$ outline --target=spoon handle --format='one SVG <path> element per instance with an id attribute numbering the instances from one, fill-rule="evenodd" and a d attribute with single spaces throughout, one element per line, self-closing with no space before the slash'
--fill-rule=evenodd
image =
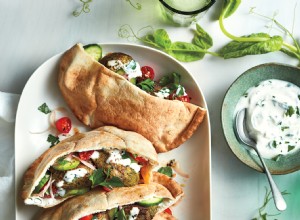
<path id="1" fill-rule="evenodd" d="M 283 211 L 285 210 L 287 206 L 285 201 L 282 195 L 273 179 L 267 167 L 258 150 L 256 149 L 255 149 L 258 155 L 263 166 L 269 182 L 273 196 L 274 202 L 276 206 L 276 207 L 279 211 Z"/>

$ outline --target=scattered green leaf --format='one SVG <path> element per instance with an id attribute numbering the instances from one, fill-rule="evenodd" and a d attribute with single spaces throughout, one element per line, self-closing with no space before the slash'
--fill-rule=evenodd
<path id="1" fill-rule="evenodd" d="M 289 152 L 295 148 L 295 146 L 289 145 L 288 146 L 288 152 Z"/>
<path id="2" fill-rule="evenodd" d="M 60 141 L 58 136 L 55 136 L 51 134 L 49 134 L 47 138 L 47 143 L 48 141 L 51 145 L 50 144 L 50 148 L 58 144 Z"/>
<path id="3" fill-rule="evenodd" d="M 92 187 L 99 186 L 97 185 L 104 186 L 109 188 L 116 187 L 120 187 L 124 186 L 124 185 L 121 180 L 117 177 L 113 176 L 114 177 L 110 177 L 110 170 L 105 170 L 102 168 L 100 168 L 93 171 L 92 175 L 90 175 L 89 179 L 90 179 L 92 183 Z"/>
<path id="4" fill-rule="evenodd" d="M 170 177 L 174 176 L 173 175 L 173 171 L 171 167 L 169 166 L 165 166 L 167 167 L 162 167 L 158 169 L 158 172 L 166 175 Z"/>
<path id="5" fill-rule="evenodd" d="M 288 106 L 288 108 L 285 114 L 287 116 L 291 117 L 295 112 L 294 108 L 292 106 Z"/>
<path id="6" fill-rule="evenodd" d="M 38 110 L 45 114 L 47 114 L 51 113 L 51 111 L 47 104 L 45 103 L 42 104 L 42 105 L 38 107 Z"/>

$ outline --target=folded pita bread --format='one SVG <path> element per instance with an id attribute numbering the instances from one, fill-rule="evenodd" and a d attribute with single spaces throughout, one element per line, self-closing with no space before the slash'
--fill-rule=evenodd
<path id="1" fill-rule="evenodd" d="M 81 121 L 92 128 L 96 128 L 103 125 L 113 125 L 126 130 L 134 131 L 141 134 L 152 142 L 157 152 L 165 152 L 174 149 L 191 137 L 203 119 L 206 113 L 205 109 L 190 103 L 183 102 L 176 100 L 167 100 L 152 96 L 137 87 L 118 74 L 110 70 L 95 60 L 85 52 L 81 44 L 76 44 L 72 48 L 65 52 L 60 61 L 58 81 L 59 87 L 66 102 L 77 117 Z"/>
<path id="2" fill-rule="evenodd" d="M 39 219 L 44 220 L 56 219 L 57 220 L 77 220 L 85 216 L 92 214 L 103 212 L 117 207 L 124 206 L 136 203 L 145 199 L 148 199 L 153 197 L 164 198 L 164 202 L 160 204 L 157 212 L 153 219 L 156 220 L 165 220 L 169 219 L 171 220 L 175 219 L 173 216 L 163 212 L 167 208 L 173 205 L 183 196 L 183 192 L 179 184 L 172 180 L 168 178 L 168 186 L 176 188 L 176 194 L 172 194 L 170 189 L 158 183 L 142 184 L 131 187 L 116 188 L 109 192 L 94 190 L 89 192 L 84 195 L 75 197 L 65 202 L 57 207 L 50 208 L 44 211 Z"/>
<path id="3" fill-rule="evenodd" d="M 114 150 L 112 149 L 122 150 L 142 157 L 148 160 L 148 164 L 147 166 L 149 173 L 143 175 L 148 175 L 149 181 L 151 180 L 151 171 L 152 167 L 157 165 L 157 154 L 152 144 L 140 134 L 130 131 L 126 131 L 110 126 L 104 126 L 92 131 L 77 134 L 64 140 L 57 145 L 47 150 L 37 159 L 33 163 L 26 172 L 24 176 L 24 183 L 22 193 L 22 197 L 25 201 L 25 204 L 36 205 L 46 208 L 54 206 L 71 197 L 71 196 L 54 199 L 48 198 L 44 198 L 33 193 L 36 187 L 45 175 L 47 171 L 54 163 L 57 159 L 75 152 L 83 152 L 93 150 Z"/>

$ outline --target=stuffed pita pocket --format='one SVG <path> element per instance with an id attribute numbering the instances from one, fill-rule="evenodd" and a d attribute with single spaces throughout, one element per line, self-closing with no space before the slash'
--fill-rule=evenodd
<path id="1" fill-rule="evenodd" d="M 174 149 L 190 138 L 203 120 L 206 113 L 205 109 L 190 103 L 173 100 L 168 100 L 153 96 L 147 93 L 131 83 L 122 76 L 114 72 L 95 60 L 86 52 L 81 44 L 77 44 L 64 53 L 60 62 L 58 80 L 59 87 L 66 102 L 76 117 L 86 125 L 95 128 L 105 125 L 113 125 L 126 130 L 134 131 L 141 134 L 152 142 L 157 152 L 165 152 Z"/>
<path id="2" fill-rule="evenodd" d="M 166 187 L 158 183 L 142 184 L 131 187 L 123 188 L 116 188 L 109 192 L 107 192 L 96 190 L 91 191 L 84 195 L 73 198 L 56 207 L 45 210 L 41 215 L 40 220 L 48 220 L 52 219 L 61 220 L 77 220 L 83 218 L 92 218 L 106 220 L 112 220 L 117 218 L 120 219 L 152 219 L 157 220 L 176 219 L 170 214 L 163 211 L 173 205 L 183 196 L 183 192 L 179 185 L 174 181 L 169 179 L 168 186 L 177 188 L 175 195 Z"/>
<path id="3" fill-rule="evenodd" d="M 64 140 L 57 145 L 47 150 L 29 167 L 24 176 L 24 184 L 22 192 L 22 197 L 26 204 L 40 206 L 45 208 L 54 206 L 71 197 L 83 194 L 96 187 L 100 187 L 105 190 L 110 190 L 115 187 L 128 187 L 143 183 L 150 183 L 152 176 L 151 170 L 153 166 L 157 165 L 157 154 L 152 144 L 142 136 L 134 132 L 126 131 L 110 126 L 104 126 L 92 131 L 77 134 Z"/>

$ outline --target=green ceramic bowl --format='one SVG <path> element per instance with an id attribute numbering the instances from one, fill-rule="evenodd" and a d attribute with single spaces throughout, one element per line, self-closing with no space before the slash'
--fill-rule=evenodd
<path id="1" fill-rule="evenodd" d="M 241 96 L 250 88 L 267 79 L 278 79 L 288 81 L 300 87 L 300 69 L 296 67 L 275 63 L 267 63 L 249 69 L 238 77 L 229 88 L 224 98 L 222 107 L 221 116 L 223 130 L 227 143 L 232 151 L 242 162 L 258 171 L 263 172 L 258 156 L 251 153 L 247 150 L 247 147 L 238 140 L 235 134 L 234 127 L 234 117 L 235 119 L 234 111 L 237 103 Z M 296 152 L 296 153 L 281 157 L 276 161 L 269 159 L 265 159 L 266 164 L 272 174 L 285 174 L 293 172 L 300 169 L 300 151 Z"/>

